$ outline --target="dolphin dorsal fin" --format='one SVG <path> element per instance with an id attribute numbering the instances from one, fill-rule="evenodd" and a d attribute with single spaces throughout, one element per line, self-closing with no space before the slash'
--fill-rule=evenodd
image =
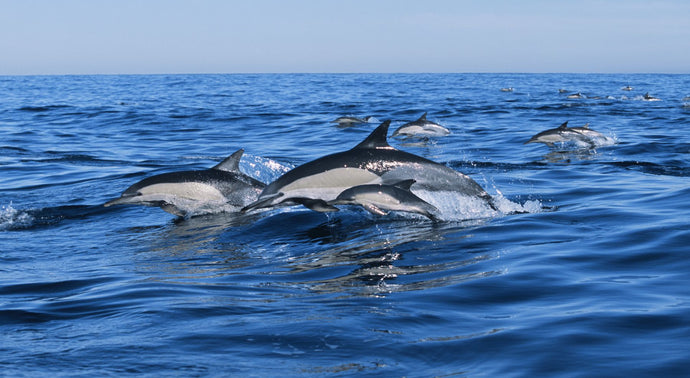
<path id="1" fill-rule="evenodd" d="M 416 121 L 425 121 L 427 120 L 426 116 L 427 118 L 427 112 L 426 112 Z"/>
<path id="2" fill-rule="evenodd" d="M 581 127 L 584 129 L 589 129 L 589 123 L 587 123 Z"/>
<path id="3" fill-rule="evenodd" d="M 386 120 L 379 125 L 366 139 L 354 147 L 354 149 L 390 149 L 394 148 L 390 146 L 387 141 L 387 137 L 388 129 L 390 125 L 391 121 L 390 120 Z"/>
<path id="4" fill-rule="evenodd" d="M 568 121 L 565 122 L 558 127 L 559 130 L 563 130 L 567 129 L 567 127 Z"/>
<path id="5" fill-rule="evenodd" d="M 213 169 L 230 172 L 239 172 L 239 163 L 242 155 L 244 151 L 243 149 L 239 149 L 231 155 L 218 164 L 211 169 Z"/>
<path id="6" fill-rule="evenodd" d="M 411 189 L 412 184 L 413 184 L 417 181 L 414 179 L 408 179 L 393 184 L 392 186 L 397 187 L 404 190 L 410 191 Z"/>

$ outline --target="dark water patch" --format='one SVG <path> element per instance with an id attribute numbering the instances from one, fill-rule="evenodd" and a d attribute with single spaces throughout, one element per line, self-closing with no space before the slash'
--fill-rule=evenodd
<path id="1" fill-rule="evenodd" d="M 639 171 L 646 174 L 666 176 L 686 177 L 690 176 L 690 166 L 664 165 L 650 162 L 638 161 L 618 161 L 606 163 L 609 165 L 626 169 Z M 677 161 L 674 163 L 678 163 L 682 164 L 682 162 Z"/>
<path id="2" fill-rule="evenodd" d="M 57 225 L 66 220 L 82 220 L 104 214 L 111 211 L 113 211 L 100 205 L 66 205 L 62 206 L 50 207 L 36 209 L 15 209 L 10 206 L 6 206 L 0 209 L 0 230 L 15 231 L 28 231 L 39 228 L 53 226 Z"/>
<path id="3" fill-rule="evenodd" d="M 68 105 L 47 105 L 45 106 L 25 106 L 18 108 L 19 111 L 32 112 L 38 113 L 43 112 L 49 112 L 49 111 L 65 109 L 72 108 L 72 106 Z"/>

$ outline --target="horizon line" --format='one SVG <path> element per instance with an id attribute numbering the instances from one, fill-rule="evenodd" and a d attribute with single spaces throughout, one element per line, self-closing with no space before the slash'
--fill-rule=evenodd
<path id="1" fill-rule="evenodd" d="M 486 71 L 446 72 L 409 72 L 403 71 L 391 72 L 306 72 L 294 71 L 296 72 L 186 72 L 132 73 L 34 73 L 8 74 L 0 73 L 0 77 L 42 76 L 134 76 L 139 75 L 143 76 L 168 75 L 380 75 L 437 75 L 460 74 L 486 74 L 535 75 L 561 75 L 565 74 L 584 75 L 689 75 L 690 72 L 583 72 L 540 72 L 502 71 L 490 72 Z"/>

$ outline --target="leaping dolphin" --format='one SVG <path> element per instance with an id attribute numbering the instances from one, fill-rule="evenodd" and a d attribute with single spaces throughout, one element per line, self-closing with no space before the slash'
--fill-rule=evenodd
<path id="1" fill-rule="evenodd" d="M 422 137 L 437 136 L 444 136 L 450 134 L 450 130 L 434 122 L 427 120 L 427 113 L 425 112 L 420 118 L 415 121 L 409 122 L 398 128 L 392 135 L 393 137 L 402 136 L 418 136 Z"/>
<path id="2" fill-rule="evenodd" d="M 661 101 L 661 99 L 650 95 L 648 91 L 643 97 L 644 101 Z"/>
<path id="3" fill-rule="evenodd" d="M 535 135 L 523 144 L 534 143 L 543 143 L 550 147 L 554 147 L 555 143 L 571 142 L 581 142 L 586 144 L 593 148 L 595 145 L 593 138 L 607 138 L 602 134 L 589 128 L 589 123 L 581 127 L 567 127 L 568 121 L 566 121 L 557 128 L 546 130 Z"/>
<path id="4" fill-rule="evenodd" d="M 210 169 L 164 173 L 146 178 L 134 184 L 125 190 L 119 198 L 106 202 L 104 206 L 127 204 L 159 207 L 172 214 L 179 216 L 196 215 L 207 212 L 217 212 L 219 208 L 229 206 L 236 211 L 255 200 L 266 185 L 261 182 L 239 171 L 239 163 L 244 150 L 240 149 L 220 163 Z"/>
<path id="5" fill-rule="evenodd" d="M 349 204 L 360 205 L 372 214 L 381 215 L 387 215 L 389 211 L 396 211 L 416 213 L 423 215 L 434 221 L 439 220 L 434 213 L 438 213 L 438 209 L 434 206 L 423 200 L 410 191 L 411 186 L 417 180 L 411 179 L 402 181 L 392 185 L 373 184 L 356 186 L 345 190 L 337 196 L 337 198 L 329 204 Z"/>
<path id="6" fill-rule="evenodd" d="M 467 196 L 479 197 L 495 210 L 492 198 L 482 187 L 469 177 L 446 166 L 413 154 L 398 150 L 389 145 L 387 141 L 387 133 L 391 121 L 387 120 L 382 123 L 363 141 L 350 150 L 328 155 L 296 167 L 266 186 L 255 202 L 245 207 L 241 211 L 284 205 L 301 204 L 315 211 L 334 211 L 334 207 L 327 202 L 335 200 L 340 193 L 355 186 L 370 184 L 391 184 L 412 178 L 416 180 L 415 188 L 432 191 L 455 191 Z"/>

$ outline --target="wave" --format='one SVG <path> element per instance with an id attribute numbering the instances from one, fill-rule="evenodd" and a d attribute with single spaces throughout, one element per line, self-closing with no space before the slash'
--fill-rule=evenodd
<path id="1" fill-rule="evenodd" d="M 637 161 L 616 161 L 607 163 L 612 166 L 639 171 L 648 174 L 664 176 L 686 177 L 690 177 L 690 167 L 680 166 L 675 166 L 663 165 L 651 162 Z"/>
<path id="2" fill-rule="evenodd" d="M 70 108 L 72 108 L 72 106 L 68 105 L 46 105 L 44 106 L 25 106 L 18 108 L 19 111 L 32 112 L 46 112 L 54 110 Z"/>
<path id="3" fill-rule="evenodd" d="M 65 220 L 79 219 L 83 219 L 111 211 L 101 205 L 71 205 L 41 208 L 37 209 L 15 209 L 11 203 L 0 207 L 0 231 L 8 231 L 29 230 L 41 227 L 53 226 L 58 224 Z"/>

